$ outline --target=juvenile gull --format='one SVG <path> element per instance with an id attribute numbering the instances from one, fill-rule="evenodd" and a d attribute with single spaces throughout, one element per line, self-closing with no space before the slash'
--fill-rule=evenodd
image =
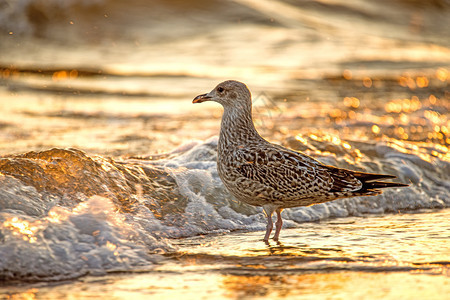
<path id="1" fill-rule="evenodd" d="M 240 82 L 229 80 L 219 84 L 209 93 L 200 95 L 194 98 L 193 103 L 199 103 L 207 101 L 214 101 L 220 103 L 224 108 L 218 145 L 218 158 L 217 162 L 218 174 L 229 192 L 241 201 L 256 206 L 262 206 L 268 219 L 264 241 L 268 242 L 273 226 L 272 215 L 275 211 L 277 215 L 276 229 L 273 238 L 277 242 L 282 226 L 281 212 L 285 208 L 305 206 L 331 201 L 337 199 L 358 196 L 371 196 L 381 194 L 382 188 L 409 186 L 405 184 L 379 181 L 379 179 L 397 178 L 392 175 L 367 173 L 349 170 L 323 164 L 317 160 L 305 154 L 291 150 L 269 142 L 262 138 L 255 129 L 252 119 L 252 106 L 251 95 L 246 85 Z"/>

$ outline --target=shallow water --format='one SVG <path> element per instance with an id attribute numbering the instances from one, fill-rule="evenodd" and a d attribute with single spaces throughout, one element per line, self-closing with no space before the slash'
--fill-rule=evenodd
<path id="1" fill-rule="evenodd" d="M 381 216 L 355 217 L 303 224 L 298 228 L 284 229 L 282 242 L 266 245 L 261 240 L 261 232 L 240 232 L 202 236 L 183 239 L 171 240 L 179 251 L 159 258 L 159 262 L 152 271 L 121 272 L 100 277 L 84 277 L 71 282 L 22 284 L 0 289 L 2 293 L 12 298 L 17 297 L 56 298 L 76 297 L 83 298 L 97 296 L 110 298 L 151 296 L 161 298 L 177 297 L 180 293 L 189 298 L 293 297 L 308 299 L 312 297 L 351 298 L 371 299 L 376 298 L 410 298 L 443 299 L 449 292 L 448 254 L 450 250 L 448 240 L 442 233 L 448 234 L 448 228 L 436 227 L 436 222 L 443 224 L 448 223 L 449 210 L 438 212 L 427 212 Z"/>
<path id="2" fill-rule="evenodd" d="M 0 260 L 1 295 L 6 298 L 84 298 L 89 296 L 114 298 L 155 296 L 168 298 L 176 296 L 234 298 L 250 297 L 349 298 L 411 298 L 444 299 L 448 291 L 450 178 L 449 129 L 450 31 L 446 25 L 450 12 L 448 2 L 389 1 L 390 9 L 386 11 L 384 2 L 349 1 L 243 1 L 133 1 L 126 4 L 105 0 L 82 2 L 80 1 L 6 1 L 0 13 Z M 285 225 L 281 233 L 281 244 L 260 242 L 266 222 L 261 209 L 242 204 L 229 195 L 219 179 L 215 165 L 217 138 L 222 110 L 215 104 L 191 105 L 192 98 L 213 88 L 220 81 L 233 78 L 247 83 L 253 94 L 255 125 L 266 139 L 314 156 L 325 163 L 351 169 L 392 174 L 411 187 L 387 190 L 378 197 L 345 199 L 319 205 L 282 211 Z"/>

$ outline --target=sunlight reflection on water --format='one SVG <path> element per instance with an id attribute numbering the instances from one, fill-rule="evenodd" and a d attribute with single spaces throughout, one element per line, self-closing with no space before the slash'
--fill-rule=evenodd
<path id="1" fill-rule="evenodd" d="M 32 284 L 28 287 L 14 287 L 9 290 L 9 297 L 51 298 L 71 296 L 75 298 L 98 297 L 145 297 L 170 298 L 180 296 L 202 298 L 280 297 L 315 298 L 329 297 L 336 298 L 374 298 L 393 299 L 401 298 L 440 299 L 450 292 L 450 280 L 448 266 L 449 245 L 439 228 L 434 227 L 436 219 L 448 231 L 448 210 L 436 213 L 401 214 L 390 216 L 339 219 L 317 223 L 305 223 L 302 228 L 286 229 L 281 245 L 272 242 L 270 246 L 264 245 L 259 232 L 249 233 L 239 232 L 225 235 L 196 237 L 175 241 L 181 250 L 168 261 L 157 268 L 156 272 L 131 274 L 112 274 L 100 278 L 89 277 L 70 283 L 53 286 L 42 284 Z"/>
<path id="2" fill-rule="evenodd" d="M 443 298 L 449 294 L 449 210 L 438 210 L 448 205 L 448 172 L 450 136 L 449 65 L 449 1 L 302 1 L 214 1 L 107 1 L 9 1 L 0 12 L 0 130 L 1 188 L 5 188 L 0 237 L 4 255 L 12 255 L 11 261 L 0 261 L 10 273 L 1 275 L 10 278 L 38 278 L 41 282 L 0 287 L 1 295 L 10 298 L 136 298 L 157 297 L 225 298 L 266 297 L 329 298 Z M 124 157 L 147 157 L 149 166 L 158 159 L 169 158 L 193 140 L 207 141 L 218 133 L 222 111 L 217 105 L 191 106 L 193 96 L 210 91 L 217 82 L 232 78 L 245 82 L 253 92 L 255 124 L 265 138 L 303 152 L 332 164 L 355 169 L 384 170 L 398 175 L 421 199 L 393 192 L 371 201 L 342 203 L 333 211 L 283 212 L 288 216 L 281 243 L 262 244 L 258 209 L 241 207 L 213 183 L 213 142 L 200 142 L 199 159 L 190 161 L 170 173 L 181 177 L 193 165 L 191 199 L 172 192 L 180 187 L 166 170 L 148 168 L 121 161 Z M 50 149 L 74 147 L 75 157 L 62 157 L 57 153 L 68 154 L 71 150 L 51 149 L 46 157 L 21 157 L 10 154 Z M 102 275 L 52 284 L 44 281 L 56 278 L 75 278 L 91 272 Z M 411 209 L 434 208 L 433 212 L 397 214 Z M 171 249 L 162 236 L 187 237 L 169 240 L 179 248 Z M 82 229 L 86 229 L 89 240 L 74 241 Z M 92 249 L 91 266 L 85 268 L 86 253 Z M 118 215 L 136 208 L 144 215 Z M 104 226 L 94 229 L 84 226 L 87 221 Z M 122 253 L 126 258 L 118 268 L 116 258 Z M 354 217 L 375 212 L 392 215 Z M 119 234 L 127 227 L 133 240 Z M 76 225 L 70 220 L 84 213 Z M 186 212 L 187 204 L 195 204 L 193 211 Z M 345 218 L 309 223 L 331 217 Z M 91 162 L 99 162 L 100 166 L 89 168 Z M 183 159 L 169 161 L 173 167 Z M 98 193 L 108 198 L 90 198 Z M 44 257 L 51 257 L 46 263 L 38 263 Z M 51 266 L 60 261 L 58 272 Z M 44 231 L 42 223 L 54 231 Z M 81 257 L 80 265 L 70 265 Z M 73 234 L 70 239 L 60 232 Z"/>

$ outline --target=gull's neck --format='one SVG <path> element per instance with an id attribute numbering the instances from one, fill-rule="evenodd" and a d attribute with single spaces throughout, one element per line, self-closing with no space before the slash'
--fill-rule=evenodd
<path id="1" fill-rule="evenodd" d="M 221 127 L 219 141 L 219 151 L 232 147 L 236 147 L 248 145 L 250 143 L 263 141 L 263 138 L 259 135 L 254 126 L 252 118 L 251 106 L 234 106 L 232 107 L 224 107 L 224 112 L 221 123 Z"/>

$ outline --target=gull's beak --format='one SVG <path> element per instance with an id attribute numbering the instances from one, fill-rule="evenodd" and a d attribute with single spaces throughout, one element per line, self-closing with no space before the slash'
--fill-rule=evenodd
<path id="1" fill-rule="evenodd" d="M 197 96 L 193 99 L 192 103 L 200 103 L 210 100 L 212 97 L 207 94 L 202 94 Z"/>

